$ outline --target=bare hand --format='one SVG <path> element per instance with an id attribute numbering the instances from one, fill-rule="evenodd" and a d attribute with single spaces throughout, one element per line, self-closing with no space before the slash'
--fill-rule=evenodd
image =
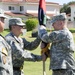
<path id="1" fill-rule="evenodd" d="M 45 61 L 46 61 L 47 58 L 45 54 L 43 52 L 42 56 L 42 60 Z"/>

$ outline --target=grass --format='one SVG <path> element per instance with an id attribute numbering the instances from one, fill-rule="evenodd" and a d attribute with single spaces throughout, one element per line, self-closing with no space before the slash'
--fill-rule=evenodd
<path id="1" fill-rule="evenodd" d="M 41 62 L 28 62 L 26 61 L 24 62 L 24 67 L 23 70 L 24 70 L 24 73 L 25 75 L 43 75 L 43 64 L 42 64 L 42 61 Z M 47 73 L 47 75 L 52 75 L 52 71 L 51 70 L 49 70 L 50 59 L 48 58 L 47 61 L 45 62 L 45 65 L 46 65 L 46 73 Z M 34 40 L 35 38 L 28 38 L 31 37 L 31 32 L 29 32 L 26 34 L 26 37 L 25 37 L 28 41 L 31 41 Z M 40 46 L 36 49 L 34 51 L 31 51 L 32 53 L 34 53 L 34 54 L 40 54 L 40 52 L 41 50 L 40 50 Z M 72 34 L 75 35 L 75 33 Z M 75 36 L 74 36 L 74 39 L 75 39 Z M 75 53 L 74 56 L 75 56 Z M 28 34 L 29 34 L 29 35 Z M 28 35 L 28 36 L 27 35 Z"/>
<path id="2" fill-rule="evenodd" d="M 9 30 L 7 29 L 5 30 L 1 33 L 3 36 L 4 36 L 9 33 Z"/>
<path id="3" fill-rule="evenodd" d="M 42 61 L 38 62 L 31 62 L 25 61 L 24 64 L 24 69 L 23 67 L 24 73 L 26 75 L 43 75 L 43 63 L 42 65 L 43 62 Z M 46 67 L 46 71 L 47 75 L 52 75 L 52 71 L 50 70 L 49 69 L 50 60 L 49 57 L 45 63 Z M 25 37 L 28 41 L 32 41 L 36 38 L 32 38 L 31 36 L 31 32 L 32 31 L 28 32 L 23 36 L 20 37 Z M 41 52 L 40 46 L 40 45 L 37 47 L 38 48 L 32 51 L 31 52 L 35 54 L 39 54 L 40 56 L 40 50 Z M 8 32 L 9 34 L 9 30 L 5 30 L 7 31 L 3 31 L 3 33 L 1 33 L 4 37 Z M 73 33 L 74 37 L 75 40 L 75 33 Z M 74 55 L 75 57 L 75 54 Z"/>
<path id="4" fill-rule="evenodd" d="M 24 64 L 24 69 L 23 67 L 24 73 L 26 75 L 42 75 L 43 73 L 43 69 L 42 64 L 43 66 L 42 61 L 38 62 L 31 62 L 25 61 Z M 32 41 L 36 38 L 32 38 L 31 36 L 31 32 L 32 31 L 28 32 L 24 35 L 26 36 L 22 36 L 20 37 L 25 37 L 27 39 L 25 40 Z M 47 75 L 50 74 L 51 75 L 51 71 L 49 71 L 49 58 L 46 62 L 46 69 Z M 41 52 L 40 47 L 39 45 L 38 48 L 33 51 L 30 51 L 35 54 L 39 54 L 40 56 L 40 50 Z M 1 33 L 3 36 L 4 36 L 9 33 L 9 30 L 6 30 Z"/>
<path id="5" fill-rule="evenodd" d="M 42 75 L 43 73 L 43 64 L 42 63 L 44 62 L 40 61 L 42 62 L 26 62 L 25 60 L 24 65 L 24 69 L 23 67 L 24 71 L 24 74 L 27 75 Z M 51 72 L 49 70 L 49 59 L 47 59 L 46 64 L 46 72 L 51 75 Z M 35 53 L 33 50 L 33 53 L 38 54 L 36 53 L 38 49 L 37 49 Z M 39 51 L 40 53 L 40 50 Z"/>
<path id="6" fill-rule="evenodd" d="M 23 70 L 24 70 L 24 73 L 25 75 L 43 75 L 43 62 L 41 61 L 40 62 L 28 62 L 28 61 L 26 61 L 24 62 L 24 67 Z M 47 60 L 45 63 L 46 64 L 46 73 L 47 73 L 47 75 L 49 74 L 50 75 L 52 74 L 51 70 L 49 71 L 49 64 L 50 64 L 50 61 L 49 58 Z M 31 38 L 31 32 L 29 32 L 25 35 L 25 37 L 28 41 L 31 41 L 34 40 L 35 38 Z M 42 50 L 40 49 L 40 44 L 37 49 L 34 50 L 33 51 L 31 51 L 32 53 L 40 55 L 40 51 Z M 28 34 L 29 34 L 29 35 Z M 28 35 L 28 36 L 27 35 Z M 24 37 L 24 36 L 23 36 Z"/>

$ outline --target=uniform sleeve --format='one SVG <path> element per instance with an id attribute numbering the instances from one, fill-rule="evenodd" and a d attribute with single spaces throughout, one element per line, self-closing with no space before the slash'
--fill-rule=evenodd
<path id="1" fill-rule="evenodd" d="M 3 72 L 0 72 L 2 74 L 0 74 L 0 75 L 4 75 L 3 74 L 4 71 L 7 71 L 7 69 L 9 73 L 8 66 L 9 68 L 8 61 L 8 52 L 3 43 L 3 42 L 0 41 L 0 71 L 2 70 Z M 6 72 L 6 73 L 7 73 L 8 72 Z"/>
<path id="2" fill-rule="evenodd" d="M 51 43 L 62 42 L 64 39 L 65 41 L 67 37 L 67 33 L 64 32 L 66 31 L 54 31 L 49 34 L 48 33 L 45 28 L 44 28 L 41 26 L 38 32 L 39 32 L 39 36 L 41 39 L 43 41 L 47 43 Z"/>
<path id="3" fill-rule="evenodd" d="M 28 61 L 40 61 L 41 60 L 41 56 L 37 55 L 35 55 L 31 53 L 28 51 L 22 49 L 19 45 L 20 44 L 18 44 L 14 42 L 13 42 L 11 46 L 12 48 L 13 57 L 14 59 L 23 60 L 21 59 Z"/>
<path id="4" fill-rule="evenodd" d="M 30 42 L 29 42 L 24 38 L 23 37 L 24 49 L 30 50 L 33 50 L 37 48 L 39 45 L 41 41 L 41 40 L 38 36 L 34 41 Z"/>
<path id="5" fill-rule="evenodd" d="M 3 56 L 6 57 L 8 56 L 8 52 L 4 46 L 2 42 L 0 42 L 0 63 L 1 65 L 4 61 L 5 64 L 3 57 Z"/>

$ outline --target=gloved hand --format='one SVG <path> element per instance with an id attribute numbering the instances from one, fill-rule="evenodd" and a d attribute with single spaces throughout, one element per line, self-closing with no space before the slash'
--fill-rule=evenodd
<path id="1" fill-rule="evenodd" d="M 41 24 L 40 29 L 46 29 L 46 26 L 42 25 Z"/>
<path id="2" fill-rule="evenodd" d="M 46 28 L 45 26 L 41 25 L 40 27 L 39 25 L 38 31 L 38 35 L 41 39 L 42 38 L 42 34 L 43 34 L 47 33 Z"/>

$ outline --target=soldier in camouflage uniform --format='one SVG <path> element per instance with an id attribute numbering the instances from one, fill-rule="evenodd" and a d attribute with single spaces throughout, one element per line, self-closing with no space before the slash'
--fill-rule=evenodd
<path id="1" fill-rule="evenodd" d="M 50 57 L 50 69 L 52 69 L 52 73 L 53 71 L 52 75 L 75 75 L 75 60 L 73 56 L 75 48 L 74 50 L 74 45 L 75 47 L 74 43 L 73 36 L 72 34 L 67 27 L 67 18 L 65 14 L 59 14 L 61 15 L 54 16 L 51 21 L 52 25 L 54 29 L 54 31 L 49 34 L 47 33 L 46 28 L 45 26 L 41 25 L 39 29 L 38 34 L 42 41 L 46 42 L 47 43 L 51 43 L 50 52 L 49 51 Z M 45 61 L 47 57 L 47 56 L 44 52 L 43 56 L 44 56 L 43 60 Z"/>
<path id="2" fill-rule="evenodd" d="M 6 41 L 4 37 L 0 34 L 0 75 L 13 75 L 12 61 L 11 52 L 11 48 Z M 0 31 L 1 33 L 4 29 L 4 19 L 7 17 L 2 14 L 0 14 Z"/>
<path id="3" fill-rule="evenodd" d="M 23 70 L 23 65 L 25 60 L 28 61 L 41 61 L 41 59 L 42 61 L 41 56 L 33 54 L 34 53 L 31 53 L 28 51 L 27 50 L 33 50 L 39 46 L 41 40 L 38 36 L 34 41 L 30 42 L 29 42 L 24 38 L 19 37 L 20 35 L 21 33 L 22 35 L 22 30 L 25 24 L 24 24 L 20 18 L 12 18 L 10 19 L 9 20 L 9 26 L 10 32 L 7 36 L 6 34 L 6 39 L 7 41 L 10 45 L 12 49 L 12 54 L 13 68 L 14 75 L 24 75 L 23 71 L 22 68 Z M 25 48 L 26 50 L 24 50 Z"/>

